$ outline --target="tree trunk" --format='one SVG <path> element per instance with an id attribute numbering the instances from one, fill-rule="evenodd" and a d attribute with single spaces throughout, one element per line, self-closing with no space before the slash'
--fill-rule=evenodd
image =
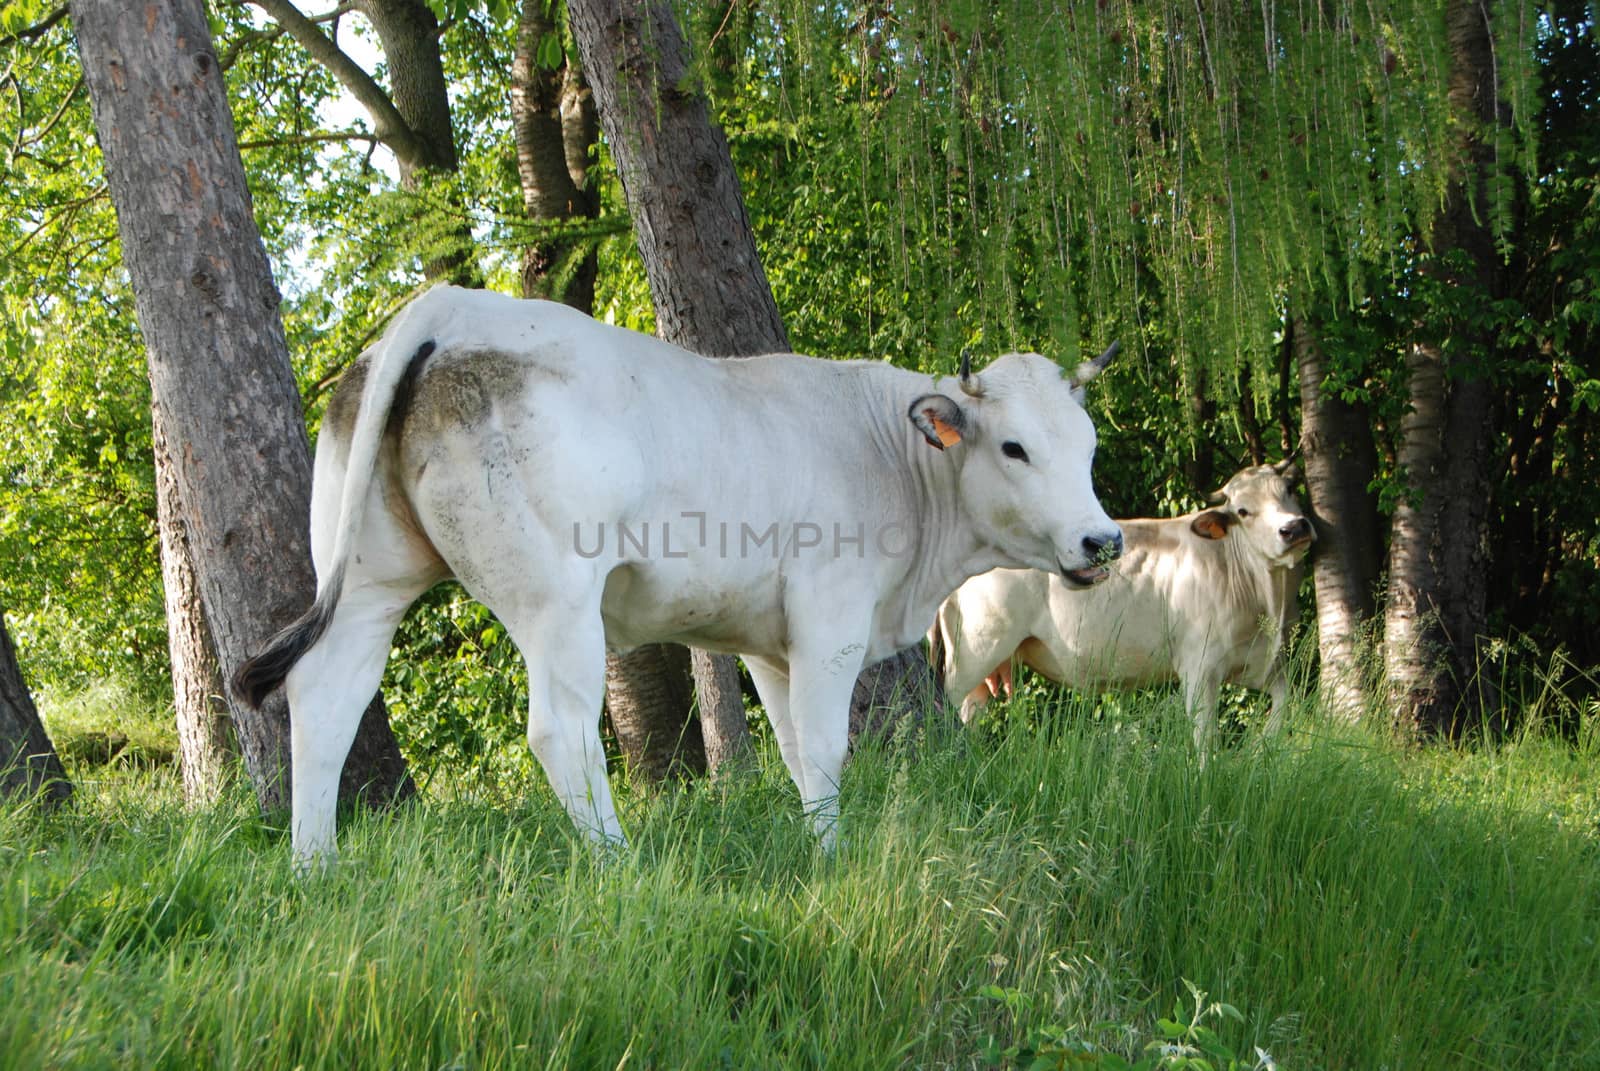
<path id="1" fill-rule="evenodd" d="M 204 617 L 177 490 L 177 478 L 164 427 L 154 411 L 152 416 L 160 546 L 176 722 L 185 799 L 191 806 L 217 800 L 236 752 L 214 646 Z"/>
<path id="2" fill-rule="evenodd" d="M 688 650 L 680 645 L 650 644 L 620 655 L 608 652 L 606 709 L 630 776 L 647 783 L 692 777 L 707 771 L 707 755 L 701 724 L 686 716 L 693 697 L 694 680 L 691 675 Z"/>
<path id="3" fill-rule="evenodd" d="M 538 64 L 540 43 L 558 32 L 546 13 L 545 0 L 525 0 L 518 28 L 511 76 L 511 109 L 524 211 L 535 223 L 557 223 L 578 219 L 594 219 L 599 213 L 599 197 L 588 186 L 588 159 L 599 133 L 592 95 L 578 70 L 566 63 L 555 69 Z M 556 237 L 534 240 L 522 252 L 521 285 L 523 296 L 556 299 L 592 315 L 597 262 L 594 243 L 576 243 Z"/>
<path id="4" fill-rule="evenodd" d="M 222 79 L 200 0 L 153 0 L 132 6 L 108 0 L 74 0 L 71 12 L 148 360 L 156 422 L 172 445 L 172 472 L 202 608 L 224 679 L 308 604 L 314 592 L 309 553 L 310 454 L 277 306 L 279 298 L 255 223 Z M 227 696 L 248 773 L 264 808 L 283 808 L 289 800 L 286 708 L 281 692 L 256 710 Z M 388 802 L 413 791 L 379 703 L 367 710 L 341 786 L 373 802 Z"/>
<path id="5" fill-rule="evenodd" d="M 759 258 L 725 138 L 710 120 L 706 98 L 696 90 L 687 46 L 669 4 L 647 0 L 569 0 L 571 24 L 598 106 L 601 125 L 616 163 L 654 299 L 660 336 L 707 356 L 736 356 L 788 350 L 787 336 Z"/>
<path id="6" fill-rule="evenodd" d="M 36 798 L 50 807 L 70 799 L 72 789 L 61 763 L 39 719 L 35 705 L 23 679 L 14 648 L 0 608 L 0 795 L 12 798 Z"/>
<path id="7" fill-rule="evenodd" d="M 355 7 L 369 19 L 380 40 L 388 71 L 390 99 L 412 133 L 419 138 L 421 151 L 414 157 L 398 158 L 403 183 L 423 168 L 451 172 L 458 167 L 447 87 L 439 44 L 439 25 L 436 16 L 423 0 L 357 0 Z"/>
<path id="8" fill-rule="evenodd" d="M 419 143 L 420 152 L 407 156 L 397 155 L 402 189 L 417 191 L 425 179 L 425 172 L 454 173 L 459 169 L 448 92 L 440 49 L 438 20 L 424 0 L 357 0 L 355 7 L 371 21 L 382 46 L 388 70 L 389 94 L 395 108 Z M 453 196 L 449 201 L 458 214 L 446 249 L 421 250 L 425 277 L 471 286 L 482 285 L 472 254 L 473 240 L 466 216 Z"/>
<path id="9" fill-rule="evenodd" d="M 1368 625 L 1373 619 L 1381 566 L 1381 546 L 1376 495 L 1370 490 L 1376 470 L 1377 458 L 1367 409 L 1324 390 L 1326 358 L 1310 325 L 1299 317 L 1290 320 L 1288 329 L 1299 374 L 1301 401 L 1301 446 L 1310 514 L 1319 537 L 1313 549 L 1312 566 L 1316 594 L 1321 696 L 1325 709 L 1337 718 L 1354 721 L 1366 711 L 1365 669 L 1369 663 Z"/>
<path id="10" fill-rule="evenodd" d="M 403 190 L 419 190 L 428 172 L 452 173 L 459 169 L 447 87 L 439 45 L 439 24 L 424 0 L 363 0 L 353 5 L 367 17 L 380 39 L 389 73 L 390 88 L 386 91 L 290 0 L 248 0 L 268 14 L 356 98 L 368 112 L 379 140 L 395 154 Z M 464 285 L 482 285 L 471 251 L 473 243 L 469 222 L 453 195 L 449 198 L 457 215 L 443 248 L 421 249 L 425 277 L 452 281 Z"/>
<path id="11" fill-rule="evenodd" d="M 759 256 L 725 138 L 711 121 L 705 97 L 695 89 L 687 47 L 670 5 L 658 0 L 568 0 L 571 24 L 598 107 L 600 121 L 619 173 L 651 289 L 660 337 L 710 357 L 788 351 L 788 340 Z M 715 756 L 741 756 L 749 749 L 739 692 L 726 687 L 733 674 L 713 659 L 696 659 L 702 730 L 709 735 L 727 730 L 734 738 L 707 743 Z M 915 689 L 887 689 L 908 696 Z"/>
<path id="12" fill-rule="evenodd" d="M 942 685 L 924 652 L 919 648 L 909 648 L 864 668 L 855 685 L 852 697 L 849 725 L 849 737 L 852 745 L 862 735 L 892 738 L 921 727 L 928 711 L 944 709 L 944 695 Z"/>
<path id="13" fill-rule="evenodd" d="M 1399 463 L 1408 489 L 1393 518 L 1385 648 L 1386 669 L 1400 722 L 1422 733 L 1457 733 L 1494 708 L 1497 698 L 1479 671 L 1479 648 L 1486 629 L 1487 524 L 1490 496 L 1487 467 L 1494 417 L 1488 371 L 1474 363 L 1492 342 L 1483 326 L 1452 320 L 1448 309 L 1430 309 L 1406 355 L 1409 409 L 1402 421 Z M 1436 278 L 1440 291 L 1484 307 L 1498 295 L 1493 240 L 1487 227 L 1488 179 L 1494 166 L 1491 131 L 1500 121 L 1487 10 L 1470 0 L 1450 0 L 1445 15 L 1451 55 L 1450 104 L 1457 123 L 1457 151 L 1444 204 L 1432 232 L 1426 271 Z"/>
<path id="14" fill-rule="evenodd" d="M 690 651 L 693 677 L 701 698 L 699 720 L 702 730 L 707 766 L 715 777 L 736 776 L 752 767 L 754 759 L 743 705 L 741 679 L 735 660 L 695 649 Z M 705 700 L 706 695 L 715 695 L 719 701 L 708 705 Z M 724 697 L 733 697 L 733 702 L 723 701 Z"/>

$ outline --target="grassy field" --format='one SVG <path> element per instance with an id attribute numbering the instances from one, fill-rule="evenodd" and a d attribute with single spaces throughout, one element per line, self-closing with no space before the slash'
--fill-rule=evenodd
<path id="1" fill-rule="evenodd" d="M 1201 1016 L 1247 1068 L 1268 1052 L 1278 1068 L 1596 1068 L 1600 1055 L 1600 749 L 1531 738 L 1491 749 L 1407 751 L 1373 735 L 1303 723 L 1282 743 L 1238 742 L 1200 770 L 1170 701 L 1095 720 L 1077 707 L 924 741 L 916 754 L 866 752 L 846 775 L 843 848 L 831 858 L 814 849 L 783 771 L 771 759 L 749 783 L 622 796 L 631 849 L 604 861 L 577 842 L 545 790 L 511 801 L 466 784 L 433 787 L 425 804 L 344 824 L 341 869 L 322 880 L 293 880 L 281 825 L 257 816 L 245 792 L 202 814 L 183 811 L 169 770 L 85 780 L 72 810 L 43 818 L 14 806 L 0 813 L 0 1065 L 9 1068 L 619 1068 L 868 1068 L 1021 1066 L 1040 1053 L 1069 1068 L 1141 1057 L 1180 998 L 1193 1016 L 1192 986 L 1241 1013 Z"/>

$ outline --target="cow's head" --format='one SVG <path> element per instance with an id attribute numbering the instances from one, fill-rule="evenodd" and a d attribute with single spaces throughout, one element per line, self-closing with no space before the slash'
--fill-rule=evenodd
<path id="1" fill-rule="evenodd" d="M 1288 460 L 1277 464 L 1249 467 L 1235 474 L 1220 491 L 1212 496 L 1212 507 L 1196 515 L 1190 526 L 1195 533 L 1207 539 L 1244 538 L 1263 558 L 1276 565 L 1289 565 L 1304 554 L 1316 537 L 1313 527 L 1291 489 L 1299 476 Z"/>
<path id="2" fill-rule="evenodd" d="M 930 445 L 940 450 L 959 443 L 964 456 L 958 475 L 960 503 L 978 538 L 1011 565 L 1033 567 L 1061 574 L 1073 584 L 1090 585 L 1106 577 L 1105 563 L 1121 554 L 1122 531 L 1103 511 L 1092 486 L 1091 467 L 1096 445 L 1095 430 L 1083 404 L 1083 385 L 1097 374 L 1117 351 L 1115 345 L 1068 377 L 1054 362 L 1037 354 L 1011 354 L 995 360 L 980 375 L 971 372 L 968 354 L 962 354 L 960 403 L 945 394 L 926 394 L 913 402 L 908 415 Z"/>

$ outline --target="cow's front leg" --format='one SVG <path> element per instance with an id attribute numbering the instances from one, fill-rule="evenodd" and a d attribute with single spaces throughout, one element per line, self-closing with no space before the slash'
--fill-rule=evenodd
<path id="1" fill-rule="evenodd" d="M 1194 723 L 1194 742 L 1200 765 L 1204 768 L 1213 745 L 1217 719 L 1217 705 L 1220 688 L 1220 681 L 1214 672 L 1201 668 L 1182 675 L 1186 709 Z"/>
<path id="2" fill-rule="evenodd" d="M 804 782 L 799 757 L 798 745 L 789 705 L 790 676 L 786 664 L 769 659 L 746 655 L 744 661 L 764 707 L 783 761 L 799 791 L 804 795 Z"/>
<path id="3" fill-rule="evenodd" d="M 789 711 L 795 735 L 801 800 L 822 846 L 831 851 L 837 835 L 839 785 L 848 747 L 849 709 L 854 684 L 863 666 L 867 646 L 861 640 L 842 640 L 838 637 L 856 635 L 848 631 L 833 631 L 827 639 L 803 640 L 791 647 Z"/>
<path id="4" fill-rule="evenodd" d="M 1266 736 L 1275 736 L 1282 731 L 1286 714 L 1288 686 L 1287 675 L 1280 664 L 1275 667 L 1267 688 L 1270 698 L 1270 713 L 1264 732 Z"/>

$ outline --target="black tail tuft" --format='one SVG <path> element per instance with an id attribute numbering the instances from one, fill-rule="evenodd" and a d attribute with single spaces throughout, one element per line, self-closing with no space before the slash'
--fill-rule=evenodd
<path id="1" fill-rule="evenodd" d="M 332 617 L 341 585 L 337 582 L 329 585 L 305 613 L 271 639 L 265 649 L 239 666 L 232 680 L 234 693 L 252 708 L 258 708 L 268 695 L 281 685 L 292 668 L 304 654 L 324 633 Z"/>

